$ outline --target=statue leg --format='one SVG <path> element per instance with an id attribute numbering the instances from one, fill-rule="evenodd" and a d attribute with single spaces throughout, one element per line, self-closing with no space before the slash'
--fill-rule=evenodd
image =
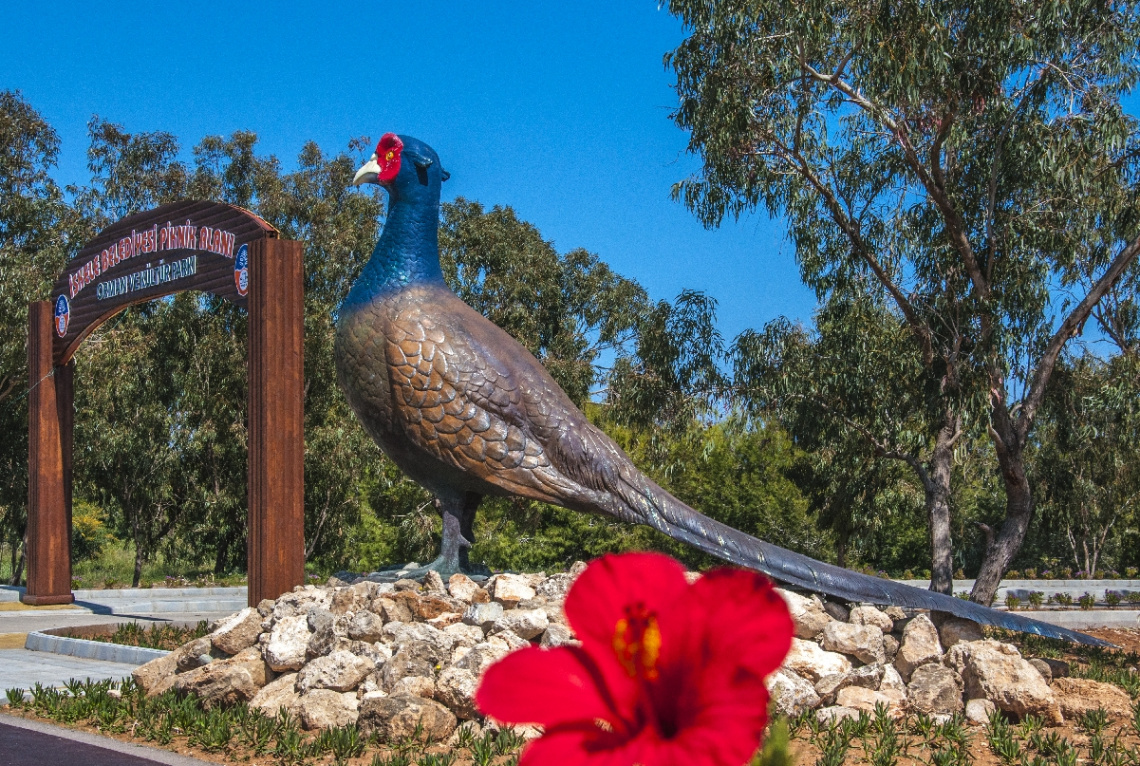
<path id="1" fill-rule="evenodd" d="M 474 542 L 474 534 L 473 527 L 478 507 L 482 500 L 482 495 L 470 492 L 465 496 L 459 524 L 460 537 L 463 541 L 459 551 L 459 560 L 461 571 L 471 572 L 468 557 L 468 550 Z"/>
<path id="2" fill-rule="evenodd" d="M 443 520 L 441 554 L 437 559 L 409 576 L 431 570 L 436 571 L 445 578 L 457 572 L 469 572 L 468 550 L 473 543 L 473 525 L 478 506 L 483 497 L 476 493 L 465 493 L 464 495 L 452 497 L 439 497 L 439 508 Z"/>

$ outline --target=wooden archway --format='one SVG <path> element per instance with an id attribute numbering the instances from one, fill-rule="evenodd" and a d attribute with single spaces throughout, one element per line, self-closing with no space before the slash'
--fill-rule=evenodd
<path id="1" fill-rule="evenodd" d="M 55 284 L 51 300 L 29 304 L 29 491 L 27 545 L 27 589 L 21 600 L 29 604 L 71 604 L 71 521 L 74 352 L 95 328 L 128 306 L 187 290 L 206 291 L 232 301 L 249 310 L 248 335 L 248 603 L 255 606 L 262 598 L 274 598 L 303 582 L 303 297 L 302 242 L 279 239 L 277 230 L 251 212 L 223 203 L 187 201 L 173 203 L 123 219 L 103 230 L 77 254 Z"/>

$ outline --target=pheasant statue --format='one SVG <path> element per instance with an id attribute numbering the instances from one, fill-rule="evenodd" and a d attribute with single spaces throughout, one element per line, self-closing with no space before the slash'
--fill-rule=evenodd
<path id="1" fill-rule="evenodd" d="M 474 515 L 484 495 L 515 495 L 584 512 L 600 513 L 651 527 L 734 564 L 758 570 L 786 584 L 847 600 L 944 611 L 983 623 L 1085 643 L 1104 643 L 1079 633 L 967 601 L 846 570 L 763 542 L 707 517 L 676 499 L 640 472 L 625 453 L 578 410 L 541 365 L 521 344 L 459 299 L 444 282 L 439 261 L 438 232 L 441 183 L 448 178 L 434 149 L 417 139 L 388 133 L 380 139 L 374 156 L 358 170 L 352 184 L 376 183 L 389 194 L 388 214 L 375 251 L 339 309 L 335 354 L 339 381 L 356 415 L 381 448 L 406 474 L 436 495 L 443 519 L 441 556 L 427 566 L 446 576 L 467 567 L 467 548 L 472 544 Z"/>

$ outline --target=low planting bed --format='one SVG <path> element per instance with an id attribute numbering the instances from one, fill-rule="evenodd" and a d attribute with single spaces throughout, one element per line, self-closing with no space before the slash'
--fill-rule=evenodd
<path id="1" fill-rule="evenodd" d="M 103 625 L 68 627 L 41 631 L 50 635 L 67 638 L 74 638 L 133 647 L 171 651 L 188 642 L 206 635 L 210 632 L 209 622 L 204 620 L 193 624 L 179 623 L 156 623 L 144 626 L 134 622 L 122 623 L 115 625 Z"/>
<path id="2" fill-rule="evenodd" d="M 502 730 L 473 707 L 472 693 L 482 672 L 495 660 L 520 647 L 565 645 L 575 640 L 561 607 L 577 570 L 557 575 L 500 575 L 478 583 L 458 575 L 446 584 L 437 576 L 418 581 L 331 580 L 328 587 L 304 587 L 218 622 L 209 633 L 189 634 L 174 651 L 141 667 L 124 686 L 73 682 L 64 690 L 35 689 L 14 711 L 124 738 L 132 738 L 227 763 L 342 763 L 354 766 L 514 763 L 527 739 L 541 734 L 534 726 Z M 770 679 L 774 720 L 764 763 L 873 764 L 1092 764 L 1098 766 L 1140 766 L 1139 635 L 1134 629 L 1089 631 L 1123 648 L 1119 650 L 1092 649 L 998 631 L 925 613 L 825 603 L 814 597 L 782 592 L 794 619 L 797 639 L 784 667 Z M 119 628 L 133 640 L 155 643 L 154 630 Z M 23 690 L 12 690 L 11 699 L 23 700 Z"/>

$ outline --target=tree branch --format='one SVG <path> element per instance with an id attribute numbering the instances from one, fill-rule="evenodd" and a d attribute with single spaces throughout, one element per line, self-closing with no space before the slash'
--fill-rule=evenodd
<path id="1" fill-rule="evenodd" d="M 963 258 L 970 278 L 981 299 L 986 300 L 990 297 L 990 287 L 981 270 L 975 254 L 966 234 L 964 222 L 937 179 L 942 178 L 941 161 L 941 142 L 936 140 L 936 144 L 932 148 L 930 162 L 933 173 L 927 170 L 910 140 L 906 125 L 891 118 L 886 110 L 869 99 L 841 77 L 822 74 L 805 63 L 804 68 L 815 80 L 829 84 L 890 130 L 902 147 L 908 164 L 915 173 L 943 216 L 951 242 Z"/>
<path id="2" fill-rule="evenodd" d="M 921 460 L 914 453 L 905 452 L 896 448 L 890 448 L 874 436 L 869 429 L 836 410 L 817 397 L 812 398 L 821 409 L 839 419 L 849 427 L 858 432 L 872 447 L 877 457 L 898 460 L 906 463 L 912 467 L 918 475 L 925 489 L 929 488 L 930 482 L 929 475 Z"/>
<path id="3" fill-rule="evenodd" d="M 1066 342 L 1077 334 L 1094 307 L 1115 283 L 1140 252 L 1140 236 L 1122 249 L 1079 304 L 1071 311 L 1051 338 L 1039 363 L 1015 426 L 1019 443 L 1023 444 L 1043 399 L 1046 387 L 1056 363 Z"/>
<path id="4" fill-rule="evenodd" d="M 933 360 L 932 334 L 928 325 L 922 320 L 914 307 L 886 272 L 883 266 L 870 250 L 862 236 L 857 223 L 849 218 L 830 187 L 819 178 L 797 148 L 790 148 L 777 141 L 777 145 L 794 160 L 797 170 L 822 197 L 835 222 L 849 239 L 856 252 L 870 268 L 879 282 L 888 292 L 900 310 L 920 344 L 925 365 L 930 365 Z"/>

